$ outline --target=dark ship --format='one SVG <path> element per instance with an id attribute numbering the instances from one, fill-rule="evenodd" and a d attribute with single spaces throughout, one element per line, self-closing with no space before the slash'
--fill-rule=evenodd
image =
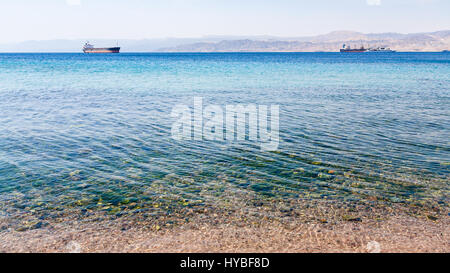
<path id="1" fill-rule="evenodd" d="M 83 50 L 83 52 L 87 54 L 96 53 L 120 53 L 120 47 L 102 48 L 96 48 L 91 44 L 88 42 L 84 45 Z"/>
<path id="2" fill-rule="evenodd" d="M 361 53 L 366 52 L 369 50 L 363 47 L 365 46 L 361 46 L 361 48 L 351 48 L 351 47 L 344 44 L 342 49 L 340 49 L 340 52 L 343 53 Z"/>

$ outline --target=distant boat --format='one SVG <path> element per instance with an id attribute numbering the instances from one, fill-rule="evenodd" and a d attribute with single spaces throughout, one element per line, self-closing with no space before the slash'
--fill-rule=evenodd
<path id="1" fill-rule="evenodd" d="M 357 49 L 359 48 L 351 48 L 351 47 L 344 44 L 342 49 L 340 49 L 340 52 L 343 53 L 361 53 L 366 52 L 369 50 L 363 47 L 365 46 L 361 46 L 361 48 Z"/>
<path id="2" fill-rule="evenodd" d="M 83 50 L 83 52 L 87 54 L 96 53 L 120 53 L 120 47 L 102 48 L 96 48 L 88 42 L 84 45 Z"/>
<path id="3" fill-rule="evenodd" d="M 367 51 L 371 52 L 375 52 L 388 53 L 393 53 L 397 51 L 393 50 L 392 50 L 388 47 L 378 47 L 376 48 L 371 48 Z"/>
<path id="4" fill-rule="evenodd" d="M 449 53 L 450 51 L 448 50 L 444 50 L 441 52 L 445 53 Z"/>

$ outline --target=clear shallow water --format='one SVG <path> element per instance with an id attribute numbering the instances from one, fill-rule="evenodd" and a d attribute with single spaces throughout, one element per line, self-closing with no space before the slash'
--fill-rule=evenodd
<path id="1" fill-rule="evenodd" d="M 230 197 L 234 193 L 245 192 L 266 198 L 360 200 L 376 197 L 387 202 L 421 203 L 426 202 L 448 203 L 450 164 L 450 55 L 443 53 L 348 54 L 320 53 L 232 53 L 228 54 L 130 54 L 108 55 L 56 54 L 0 54 L 0 213 L 4 216 L 18 216 L 29 213 L 51 216 L 54 211 L 75 212 L 100 209 L 116 213 L 129 209 L 137 210 L 147 207 L 205 205 L 217 199 Z M 171 139 L 171 109 L 178 103 L 193 105 L 194 96 L 203 97 L 206 104 L 255 103 L 265 105 L 280 104 L 280 126 L 281 142 L 278 152 L 264 152 L 253 142 L 230 145 L 218 142 L 178 142 Z"/>

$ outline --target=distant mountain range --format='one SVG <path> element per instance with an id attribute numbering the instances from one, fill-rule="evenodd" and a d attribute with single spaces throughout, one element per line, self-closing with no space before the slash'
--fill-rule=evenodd
<path id="1" fill-rule="evenodd" d="M 307 37 L 285 37 L 263 36 L 207 36 L 199 38 L 176 38 L 133 40 L 120 40 L 119 44 L 122 48 L 122 52 L 312 52 L 323 51 L 336 52 L 345 44 L 355 47 L 363 45 L 367 47 L 389 47 L 398 51 L 441 51 L 450 49 L 450 30 L 436 32 L 408 34 L 392 33 L 367 34 L 349 31 L 338 31 L 323 35 Z M 63 40 L 29 41 L 11 44 L 0 44 L 0 52 L 81 52 L 82 45 L 88 40 L 100 47 L 106 47 L 115 46 L 118 41 L 110 40 L 82 39 L 78 40 Z"/>
<path id="2" fill-rule="evenodd" d="M 358 48 L 362 46 L 369 47 L 390 47 L 395 50 L 400 51 L 437 51 L 448 50 L 450 47 L 450 31 L 443 31 L 427 33 L 405 34 L 394 33 L 366 34 L 348 31 L 338 31 L 323 35 L 310 37 L 290 38 L 272 38 L 264 40 L 258 39 L 223 40 L 219 42 L 201 42 L 163 48 L 158 51 L 164 52 L 315 52 L 319 51 L 332 52 L 339 51 L 343 44 Z"/>

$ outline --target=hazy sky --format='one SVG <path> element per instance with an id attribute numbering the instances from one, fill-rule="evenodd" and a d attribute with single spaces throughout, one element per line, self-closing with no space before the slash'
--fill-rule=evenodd
<path id="1" fill-rule="evenodd" d="M 30 40 L 102 38 L 125 39 L 159 38 L 164 37 L 196 37 L 208 35 L 255 35 L 300 36 L 321 34 L 336 30 L 351 30 L 365 32 L 400 32 L 404 33 L 432 31 L 450 29 L 450 0 L 0 0 L 0 43 Z"/>

